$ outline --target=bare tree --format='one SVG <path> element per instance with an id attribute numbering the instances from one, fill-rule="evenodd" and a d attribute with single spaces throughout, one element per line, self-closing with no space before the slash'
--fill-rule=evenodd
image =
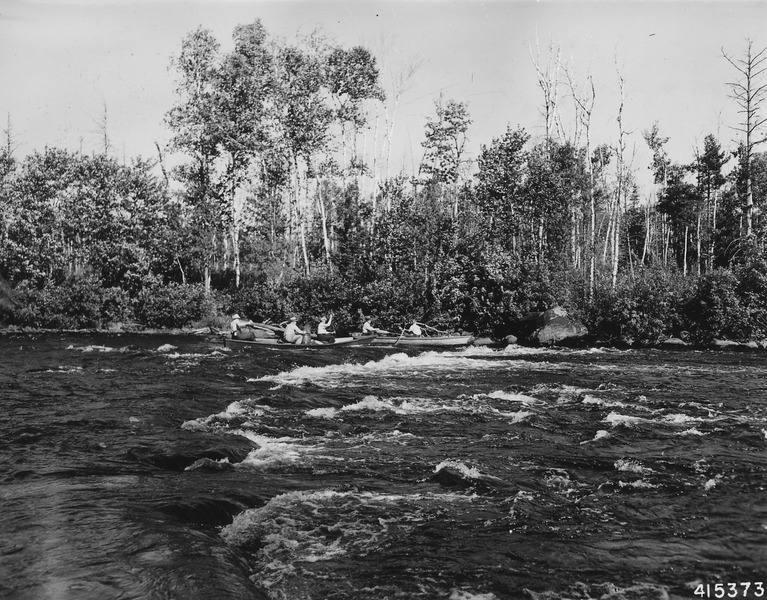
<path id="1" fill-rule="evenodd" d="M 558 113 L 558 107 L 559 79 L 561 67 L 561 48 L 550 41 L 549 46 L 549 56 L 547 64 L 543 63 L 537 38 L 536 39 L 536 52 L 535 56 L 530 48 L 531 57 L 538 77 L 538 82 L 544 96 L 543 113 L 545 121 L 545 138 L 548 143 L 553 137 L 555 131 L 561 137 L 561 132 Z"/>
<path id="2" fill-rule="evenodd" d="M 3 135 L 5 139 L 5 153 L 7 158 L 11 157 L 17 148 L 17 144 L 15 140 L 15 137 L 11 119 L 10 113 L 7 112 L 6 127 L 3 131 Z"/>
<path id="3" fill-rule="evenodd" d="M 384 57 L 382 70 L 388 72 L 388 80 L 387 85 L 390 93 L 387 93 L 387 101 L 383 104 L 377 103 L 377 109 L 382 107 L 384 111 L 384 125 L 385 129 L 380 151 L 380 160 L 383 164 L 380 169 L 378 155 L 374 160 L 373 176 L 375 185 L 381 176 L 380 171 L 383 170 L 383 180 L 389 180 L 391 176 L 391 167 L 392 143 L 397 116 L 397 112 L 404 94 L 412 88 L 416 74 L 423 64 L 424 60 L 421 56 L 414 56 L 402 63 L 390 68 L 388 46 L 382 39 L 380 53 Z M 374 145 L 377 145 L 378 132 L 377 127 L 378 118 L 376 118 L 376 129 Z M 387 198 L 386 211 L 390 210 L 391 198 Z"/>
<path id="4" fill-rule="evenodd" d="M 739 79 L 733 82 L 727 82 L 731 89 L 731 97 L 735 100 L 739 107 L 738 113 L 742 115 L 742 120 L 735 129 L 745 135 L 744 152 L 746 183 L 745 217 L 746 221 L 746 235 L 750 236 L 752 232 L 753 198 L 751 170 L 751 160 L 754 146 L 767 140 L 767 137 L 754 141 L 755 132 L 767 121 L 767 117 L 761 117 L 759 113 L 765 99 L 765 90 L 767 90 L 767 83 L 760 83 L 761 77 L 767 69 L 767 59 L 767 47 L 757 51 L 754 47 L 752 40 L 747 38 L 745 56 L 738 58 L 734 58 L 721 50 L 724 57 L 736 70 L 739 74 Z"/>
<path id="5" fill-rule="evenodd" d="M 586 166 L 589 179 L 589 225 L 588 252 L 589 286 L 589 299 L 593 298 L 595 279 L 596 245 L 596 216 L 594 192 L 595 185 L 593 167 L 591 156 L 591 142 L 590 131 L 591 121 L 596 95 L 592 74 L 586 77 L 587 84 L 583 90 L 576 90 L 571 70 L 565 70 L 567 79 L 576 107 L 576 118 L 582 128 L 586 142 Z"/>
<path id="6" fill-rule="evenodd" d="M 619 94 L 620 100 L 617 117 L 618 131 L 618 140 L 616 146 L 616 184 L 612 230 L 612 248 L 613 252 L 612 279 L 612 288 L 616 289 L 620 250 L 621 210 L 621 198 L 625 197 L 628 177 L 628 172 L 625 162 L 626 143 L 625 139 L 626 133 L 623 123 L 623 117 L 625 98 L 625 80 L 623 74 L 617 64 L 616 58 L 616 69 L 619 85 Z"/>
<path id="7" fill-rule="evenodd" d="M 103 154 L 106 156 L 109 152 L 111 148 L 111 143 L 108 134 L 108 114 L 106 101 L 102 100 L 103 109 L 102 114 L 97 123 L 97 130 L 102 140 L 103 148 Z"/>

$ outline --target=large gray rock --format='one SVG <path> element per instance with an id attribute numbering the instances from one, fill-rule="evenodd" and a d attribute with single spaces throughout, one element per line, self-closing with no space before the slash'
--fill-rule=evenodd
<path id="1" fill-rule="evenodd" d="M 571 340 L 584 337 L 588 334 L 588 329 L 580 322 L 570 317 L 565 309 L 558 306 L 540 313 L 537 322 L 538 327 L 533 333 L 531 337 L 531 342 L 540 345 L 551 345 L 558 344 L 566 340 Z"/>

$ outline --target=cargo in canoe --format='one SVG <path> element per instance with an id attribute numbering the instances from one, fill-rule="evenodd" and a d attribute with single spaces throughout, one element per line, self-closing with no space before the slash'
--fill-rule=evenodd
<path id="1" fill-rule="evenodd" d="M 426 348 L 434 348 L 457 347 L 465 346 L 471 344 L 474 339 L 474 335 L 456 335 L 434 336 L 408 336 L 404 335 L 400 336 L 388 335 L 365 336 L 360 334 L 354 339 L 363 339 L 366 337 L 373 337 L 372 344 L 378 346 L 384 345 L 389 346 L 396 346 Z"/>
<path id="2" fill-rule="evenodd" d="M 361 346 L 367 346 L 374 342 L 375 336 L 366 336 L 357 338 L 349 337 L 342 337 L 336 338 L 334 343 L 325 343 L 313 340 L 311 344 L 292 344 L 279 340 L 269 339 L 242 340 L 230 338 L 224 338 L 224 343 L 227 348 L 244 348 L 278 350 L 329 350 L 339 348 Z"/>

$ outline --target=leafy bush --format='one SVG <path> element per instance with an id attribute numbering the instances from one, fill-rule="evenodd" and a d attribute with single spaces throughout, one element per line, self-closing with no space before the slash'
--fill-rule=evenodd
<path id="1" fill-rule="evenodd" d="M 113 322 L 123 322 L 133 320 L 133 308 L 131 299 L 128 292 L 118 287 L 110 287 L 101 290 L 101 301 L 100 316 L 104 323 Z"/>
<path id="2" fill-rule="evenodd" d="M 100 321 L 101 311 L 101 293 L 99 281 L 94 278 L 72 278 L 57 286 L 50 284 L 38 290 L 22 284 L 16 289 L 21 307 L 15 314 L 15 321 L 24 326 L 61 329 L 77 329 L 97 327 Z"/>
<path id="3" fill-rule="evenodd" d="M 145 286 L 140 292 L 136 302 L 135 315 L 140 322 L 151 327 L 181 328 L 201 319 L 212 312 L 211 300 L 206 297 L 204 287 L 200 284 L 186 284 L 170 283 L 165 285 L 157 284 Z"/>
<path id="4" fill-rule="evenodd" d="M 610 341 L 632 342 L 641 345 L 654 344 L 671 335 L 677 335 L 686 327 L 682 311 L 685 299 L 689 294 L 689 284 L 687 280 L 677 277 L 672 273 L 660 270 L 649 270 L 641 273 L 639 277 L 633 281 L 623 280 L 613 289 L 610 281 L 604 281 L 596 287 L 593 304 L 584 312 L 587 327 L 598 337 Z"/>
<path id="5" fill-rule="evenodd" d="M 715 338 L 723 338 L 737 340 L 747 338 L 746 313 L 742 307 L 737 292 L 738 282 L 734 273 L 728 270 L 721 270 L 701 276 L 698 280 L 692 296 L 686 305 L 685 311 L 690 324 L 690 332 L 694 343 L 705 344 L 709 343 Z"/>
<path id="6" fill-rule="evenodd" d="M 738 284 L 736 290 L 743 313 L 741 326 L 743 335 L 751 339 L 763 338 L 767 337 L 767 260 L 760 257 L 755 257 L 739 267 L 737 271 Z"/>

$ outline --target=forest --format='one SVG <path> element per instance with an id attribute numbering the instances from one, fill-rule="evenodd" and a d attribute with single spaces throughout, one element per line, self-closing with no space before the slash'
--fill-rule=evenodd
<path id="1" fill-rule="evenodd" d="M 259 20 L 233 29 L 233 48 L 226 53 L 210 31 L 202 27 L 186 35 L 171 63 L 177 98 L 165 115 L 172 141 L 152 158 L 116 159 L 104 127 L 104 151 L 90 154 L 48 146 L 21 159 L 15 156 L 10 118 L 0 156 L 0 323 L 6 326 L 61 329 L 103 328 L 112 323 L 134 323 L 147 329 L 223 325 L 234 311 L 256 320 L 280 321 L 295 313 L 310 321 L 333 311 L 339 332 L 357 330 L 362 314 L 374 314 L 382 325 L 397 328 L 414 318 L 445 330 L 463 330 L 500 339 L 525 315 L 559 305 L 585 324 L 597 342 L 647 345 L 675 335 L 703 345 L 719 338 L 740 341 L 767 339 L 767 262 L 763 208 L 767 191 L 767 154 L 758 152 L 764 84 L 759 81 L 765 54 L 749 41 L 741 54 L 723 56 L 733 67 L 732 99 L 743 121 L 732 125 L 743 138 L 736 148 L 723 148 L 714 134 L 707 135 L 686 164 L 670 162 L 657 121 L 642 131 L 652 163 L 638 166 L 629 158 L 620 102 L 612 144 L 592 141 L 591 122 L 596 92 L 591 78 L 578 82 L 560 66 L 553 44 L 547 60 L 533 61 L 541 91 L 544 134 L 535 137 L 520 127 L 499 131 L 471 161 L 465 150 L 471 116 L 469 103 L 440 95 L 424 125 L 423 157 L 410 174 L 393 167 L 392 140 L 399 103 L 419 69 L 415 62 L 385 92 L 374 53 L 361 46 L 344 48 L 316 31 L 290 42 L 274 40 Z M 564 127 L 558 89 L 565 88 L 575 107 L 571 123 Z M 654 183 L 649 198 L 637 185 L 638 169 L 649 169 Z"/>

